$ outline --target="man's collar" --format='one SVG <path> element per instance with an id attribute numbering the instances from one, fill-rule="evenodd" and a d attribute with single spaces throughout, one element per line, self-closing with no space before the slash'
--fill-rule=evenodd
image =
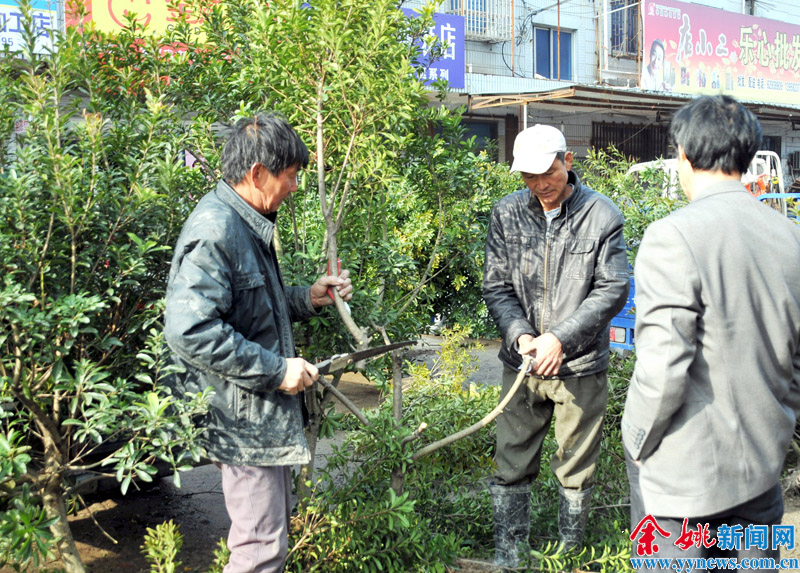
<path id="1" fill-rule="evenodd" d="M 734 192 L 747 192 L 747 190 L 742 182 L 736 179 L 722 179 L 717 181 L 711 182 L 698 191 L 694 193 L 691 200 L 692 202 L 703 198 L 709 196 L 721 193 Z"/>
<path id="2" fill-rule="evenodd" d="M 271 242 L 275 226 L 275 222 L 277 217 L 277 212 L 271 213 L 267 215 L 262 215 L 251 206 L 224 180 L 219 180 L 216 190 L 218 197 L 236 211 L 245 222 L 249 226 L 268 243 Z"/>

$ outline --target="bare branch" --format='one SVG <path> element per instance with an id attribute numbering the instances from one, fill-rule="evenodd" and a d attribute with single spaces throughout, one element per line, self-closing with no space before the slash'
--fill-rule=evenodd
<path id="1" fill-rule="evenodd" d="M 89 507 L 81 496 L 77 495 L 76 497 L 80 503 L 87 511 L 90 517 L 95 525 L 102 533 L 102 534 L 114 544 L 117 545 L 118 541 L 114 538 L 101 526 L 97 520 L 93 511 Z"/>
<path id="2" fill-rule="evenodd" d="M 324 376 L 319 376 L 318 381 L 339 400 L 346 407 L 352 412 L 363 425 L 367 427 L 371 425 L 367 418 L 364 416 L 363 412 L 340 391 L 327 380 Z"/>
<path id="3" fill-rule="evenodd" d="M 515 394 L 525 378 L 533 360 L 530 355 L 524 356 L 520 371 L 508 393 L 493 410 L 478 422 L 467 428 L 456 433 L 450 435 L 419 450 L 412 455 L 412 461 L 416 461 L 425 456 L 443 447 L 455 442 L 468 436 L 491 423 L 503 410 L 507 405 Z"/>

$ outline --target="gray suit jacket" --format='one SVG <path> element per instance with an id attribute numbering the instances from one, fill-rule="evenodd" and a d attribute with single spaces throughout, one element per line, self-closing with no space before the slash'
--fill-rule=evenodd
<path id="1" fill-rule="evenodd" d="M 756 497 L 777 483 L 800 406 L 800 227 L 750 196 L 739 182 L 727 182 L 709 187 L 687 206 L 652 224 L 646 231 L 636 261 L 636 363 L 623 418 L 623 443 L 634 459 L 642 461 L 640 483 L 646 513 L 668 517 L 701 517 L 720 512 Z"/>

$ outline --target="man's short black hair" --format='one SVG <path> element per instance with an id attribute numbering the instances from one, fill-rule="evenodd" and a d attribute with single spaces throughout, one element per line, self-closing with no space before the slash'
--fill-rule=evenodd
<path id="1" fill-rule="evenodd" d="M 253 165 L 260 163 L 272 174 L 276 176 L 284 170 L 293 166 L 300 168 L 308 167 L 309 153 L 305 144 L 283 116 L 275 112 L 261 112 L 253 116 L 242 118 L 231 128 L 221 154 L 221 166 L 224 180 L 233 185 L 240 183 Z"/>
<path id="2" fill-rule="evenodd" d="M 721 171 L 726 174 L 745 173 L 761 144 L 762 138 L 762 129 L 756 117 L 734 98 L 724 95 L 698 97 L 678 110 L 671 123 L 670 134 L 675 144 L 681 147 L 694 170 L 711 171 Z"/>

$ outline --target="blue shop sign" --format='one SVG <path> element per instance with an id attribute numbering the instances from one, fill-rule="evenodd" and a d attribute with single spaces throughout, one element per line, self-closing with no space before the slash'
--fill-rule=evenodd
<path id="1" fill-rule="evenodd" d="M 425 83 L 428 84 L 437 79 L 443 79 L 449 82 L 450 88 L 461 89 L 465 87 L 465 28 L 464 17 L 459 15 L 435 13 L 433 17 L 434 24 L 429 30 L 429 34 L 433 35 L 446 45 L 444 54 L 438 60 L 427 62 L 425 73 Z M 418 12 L 404 8 L 403 13 L 409 17 L 418 17 Z M 423 63 L 428 55 L 422 42 L 418 39 L 418 43 L 421 47 Z"/>

